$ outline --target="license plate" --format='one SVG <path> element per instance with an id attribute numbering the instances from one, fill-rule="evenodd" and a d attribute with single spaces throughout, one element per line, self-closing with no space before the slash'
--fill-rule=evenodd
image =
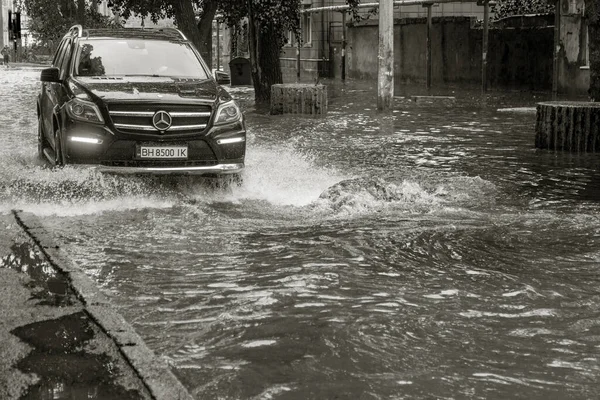
<path id="1" fill-rule="evenodd" d="M 188 159 L 188 146 L 148 146 L 144 145 L 137 148 L 137 157 L 143 159 Z"/>

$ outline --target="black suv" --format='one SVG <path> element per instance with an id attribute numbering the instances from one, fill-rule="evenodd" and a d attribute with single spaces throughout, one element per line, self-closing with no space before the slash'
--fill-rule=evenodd
<path id="1" fill-rule="evenodd" d="M 233 99 L 212 75 L 199 53 L 180 31 L 170 28 L 148 29 L 83 29 L 79 25 L 71 28 L 61 41 L 50 68 L 44 69 L 41 74 L 42 85 L 37 104 L 39 147 L 39 156 L 54 165 L 77 164 L 91 165 L 103 172 L 143 174 L 202 174 L 206 175 L 239 174 L 244 167 L 246 144 L 246 131 L 242 113 Z"/>

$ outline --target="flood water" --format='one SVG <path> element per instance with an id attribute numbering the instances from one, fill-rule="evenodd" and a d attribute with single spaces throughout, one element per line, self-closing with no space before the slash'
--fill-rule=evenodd
<path id="1" fill-rule="evenodd" d="M 224 191 L 194 179 L 159 179 L 105 176 L 71 167 L 53 171 L 35 162 L 36 136 L 35 98 L 39 71 L 11 70 L 0 73 L 0 99 L 3 145 L 0 149 L 0 213 L 16 208 L 42 216 L 47 229 L 57 235 L 60 245 L 101 287 L 156 354 L 169 361 L 186 387 L 199 399 L 597 399 L 600 388 L 600 162 L 596 154 L 564 154 L 533 149 L 535 114 L 516 107 L 532 107 L 547 95 L 491 93 L 484 102 L 476 91 L 439 91 L 458 97 L 455 105 L 421 105 L 399 97 L 392 116 L 377 115 L 375 86 L 353 83 L 329 87 L 329 114 L 321 119 L 265 115 L 253 109 L 248 89 L 231 90 L 245 107 L 249 132 L 247 165 L 243 186 Z M 399 96 L 417 94 L 418 89 L 398 88 Z"/>

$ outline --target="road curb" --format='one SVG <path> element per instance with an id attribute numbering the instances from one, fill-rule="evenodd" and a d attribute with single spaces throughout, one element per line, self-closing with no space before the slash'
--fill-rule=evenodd
<path id="1" fill-rule="evenodd" d="M 124 358 L 142 381 L 155 400 L 193 400 L 192 396 L 171 371 L 167 363 L 160 359 L 151 351 L 129 323 L 114 309 L 109 300 L 97 287 L 94 281 L 86 275 L 80 267 L 76 265 L 65 256 L 51 234 L 46 231 L 38 217 L 29 213 L 24 213 L 18 210 L 13 210 L 13 214 L 17 223 L 39 248 L 54 268 L 65 274 L 70 286 L 82 302 L 86 313 L 115 344 Z"/>

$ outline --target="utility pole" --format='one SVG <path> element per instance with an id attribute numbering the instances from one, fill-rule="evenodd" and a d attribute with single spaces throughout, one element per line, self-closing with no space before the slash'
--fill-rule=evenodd
<path id="1" fill-rule="evenodd" d="M 341 77 L 342 81 L 345 81 L 346 77 L 346 52 L 347 42 L 346 23 L 347 25 L 346 19 L 346 10 L 342 11 L 342 50 L 341 63 L 342 61 L 341 70 Z"/>
<path id="2" fill-rule="evenodd" d="M 426 86 L 429 91 L 432 86 L 432 9 L 433 3 L 426 3 L 422 5 L 427 9 L 427 30 L 426 53 Z"/>
<path id="3" fill-rule="evenodd" d="M 296 48 L 296 83 L 300 82 L 301 74 L 301 41 L 297 39 Z"/>
<path id="4" fill-rule="evenodd" d="M 489 41 L 489 0 L 484 0 L 483 4 L 484 6 L 483 36 L 482 45 L 482 66 L 481 73 L 482 79 L 481 86 L 483 96 L 487 91 L 487 57 L 488 53 Z"/>
<path id="5" fill-rule="evenodd" d="M 394 64 L 393 41 L 393 1 L 389 0 L 379 0 L 379 41 L 378 64 L 378 111 L 390 111 L 393 107 L 394 85 Z"/>
<path id="6" fill-rule="evenodd" d="M 301 55 L 302 39 L 301 41 L 302 35 L 302 23 L 300 26 L 300 31 L 297 36 L 293 35 L 292 34 L 292 38 L 296 40 L 296 82 L 298 83 L 300 82 L 301 74 Z"/>
<path id="7" fill-rule="evenodd" d="M 220 40 L 220 21 L 217 17 L 216 22 L 216 71 L 220 70 L 220 64 L 221 52 L 220 45 L 221 47 Z"/>
<path id="8" fill-rule="evenodd" d="M 555 4 L 554 36 L 553 60 L 552 81 L 552 99 L 556 100 L 558 96 L 559 64 L 560 42 L 560 38 L 561 32 L 560 28 L 561 20 L 561 5 L 560 0 L 557 0 Z"/>

